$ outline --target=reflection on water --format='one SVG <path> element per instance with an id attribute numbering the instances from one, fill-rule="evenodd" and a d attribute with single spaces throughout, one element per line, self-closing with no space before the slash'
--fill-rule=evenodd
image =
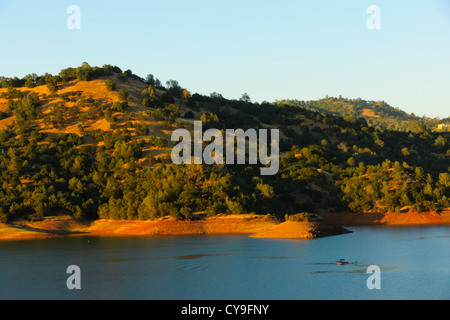
<path id="1" fill-rule="evenodd" d="M 100 260 L 100 262 L 107 263 L 127 262 L 134 261 L 139 261 L 146 260 L 146 258 L 107 258 L 109 259 L 104 259 Z"/>
<path id="2" fill-rule="evenodd" d="M 352 228 L 352 234 L 309 241 L 255 239 L 244 236 L 204 236 L 155 238 L 77 237 L 33 241 L 9 242 L 0 242 L 0 299 L 218 299 L 222 300 L 261 299 L 450 299 L 450 252 L 449 247 L 450 227 L 441 226 L 422 228 Z M 66 286 L 67 275 L 66 270 L 69 265 L 78 265 L 81 269 L 82 289 L 77 291 L 68 290 Z M 382 290 L 368 290 L 366 283 L 368 278 L 367 267 L 377 265 L 381 270 Z M 349 261 L 349 265 L 336 265 L 335 262 L 344 257 Z"/>
<path id="3" fill-rule="evenodd" d="M 292 259 L 292 257 L 284 256 L 262 256 L 257 258 L 262 259 L 280 260 L 283 260 Z"/>
<path id="4" fill-rule="evenodd" d="M 310 263 L 310 265 L 323 266 L 331 266 L 326 270 L 314 270 L 309 273 L 318 274 L 340 273 L 355 274 L 362 273 L 366 274 L 368 268 L 372 264 L 363 263 L 359 263 L 355 264 L 355 263 L 347 265 L 336 265 L 336 263 Z M 383 272 L 399 271 L 401 268 L 397 266 L 378 265 Z"/>
<path id="5" fill-rule="evenodd" d="M 327 274 L 334 273 L 338 274 L 339 273 L 345 273 L 349 274 L 356 273 L 366 273 L 366 270 L 364 269 L 361 269 L 357 270 L 336 270 L 318 271 L 313 271 L 309 273 L 318 274 Z"/>
<path id="6" fill-rule="evenodd" d="M 231 255 L 231 253 L 229 254 L 215 254 L 202 253 L 198 254 L 194 254 L 181 256 L 175 257 L 176 259 L 187 260 L 193 260 L 200 259 L 206 257 L 223 256 Z"/>
<path id="7" fill-rule="evenodd" d="M 450 236 L 431 236 L 429 237 L 422 237 L 414 238 L 417 240 L 434 239 L 450 239 Z"/>

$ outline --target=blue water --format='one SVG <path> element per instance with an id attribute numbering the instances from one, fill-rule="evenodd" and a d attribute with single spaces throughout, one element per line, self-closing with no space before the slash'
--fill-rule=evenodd
<path id="1" fill-rule="evenodd" d="M 442 226 L 421 227 L 384 227 L 350 228 L 354 233 L 308 241 L 261 239 L 254 239 L 243 236 L 206 236 L 150 238 L 78 237 L 45 240 L 0 242 L 0 299 L 172 299 L 181 300 L 204 299 L 208 300 L 347 299 L 450 299 L 450 227 Z M 81 290 L 69 290 L 65 284 L 69 275 L 65 272 L 69 265 L 79 265 L 81 272 Z M 366 283 L 371 274 L 366 273 L 369 265 L 379 265 L 381 272 L 381 290 L 369 290 Z M 339 266 L 333 263 L 341 257 L 358 264 Z"/>

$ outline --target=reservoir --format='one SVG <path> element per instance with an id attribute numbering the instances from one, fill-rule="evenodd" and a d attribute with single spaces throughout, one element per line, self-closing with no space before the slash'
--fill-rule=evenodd
<path id="1" fill-rule="evenodd" d="M 338 299 L 450 299 L 450 226 L 426 226 L 422 227 L 351 227 L 353 233 L 349 234 L 306 241 L 249 238 L 244 236 L 122 237 L 100 237 L 82 236 L 43 240 L 0 242 L 0 299 L 76 299 L 185 300 L 282 300 L 317 299 L 321 300 Z M 69 290 L 65 282 L 72 275 L 65 272 L 70 265 L 77 265 L 80 270 L 81 290 Z M 373 265 L 379 266 L 381 289 L 368 290 L 367 282 L 371 274 L 366 271 Z M 340 258 L 352 262 L 347 265 L 335 265 Z"/>

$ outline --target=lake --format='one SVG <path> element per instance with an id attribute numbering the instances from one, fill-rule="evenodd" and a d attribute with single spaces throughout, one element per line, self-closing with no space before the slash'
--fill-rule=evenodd
<path id="1" fill-rule="evenodd" d="M 261 239 L 253 239 L 246 236 L 198 236 L 147 238 L 143 237 L 95 237 L 83 236 L 44 240 L 0 242 L 0 299 L 93 299 L 226 300 L 371 299 L 450 299 L 450 226 L 428 226 L 423 227 L 360 227 L 350 228 L 354 233 L 308 241 Z M 66 280 L 72 275 L 65 273 L 69 265 L 78 265 L 81 271 L 81 290 L 68 290 Z M 369 265 L 379 265 L 381 289 L 369 290 L 366 283 L 371 274 L 366 273 Z M 358 264 L 336 265 L 335 261 L 342 258 Z"/>

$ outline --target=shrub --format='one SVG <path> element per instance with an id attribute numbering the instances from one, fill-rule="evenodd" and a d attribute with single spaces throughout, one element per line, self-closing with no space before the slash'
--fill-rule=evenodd
<path id="1" fill-rule="evenodd" d="M 115 102 L 112 107 L 112 110 L 123 113 L 127 111 L 129 106 L 127 102 Z"/>
<path id="2" fill-rule="evenodd" d="M 122 89 L 118 91 L 118 96 L 119 100 L 123 102 L 128 100 L 129 94 L 126 90 Z"/>
<path id="3" fill-rule="evenodd" d="M 115 91 L 116 89 L 116 85 L 113 81 L 108 79 L 108 80 L 105 81 L 105 85 L 107 89 L 111 91 Z"/>
<path id="4" fill-rule="evenodd" d="M 286 214 L 285 216 L 285 220 L 288 221 L 302 222 L 304 221 L 309 222 L 314 218 L 318 215 L 316 215 L 311 213 L 304 212 L 300 212 L 302 213 L 299 213 L 291 215 Z"/>

